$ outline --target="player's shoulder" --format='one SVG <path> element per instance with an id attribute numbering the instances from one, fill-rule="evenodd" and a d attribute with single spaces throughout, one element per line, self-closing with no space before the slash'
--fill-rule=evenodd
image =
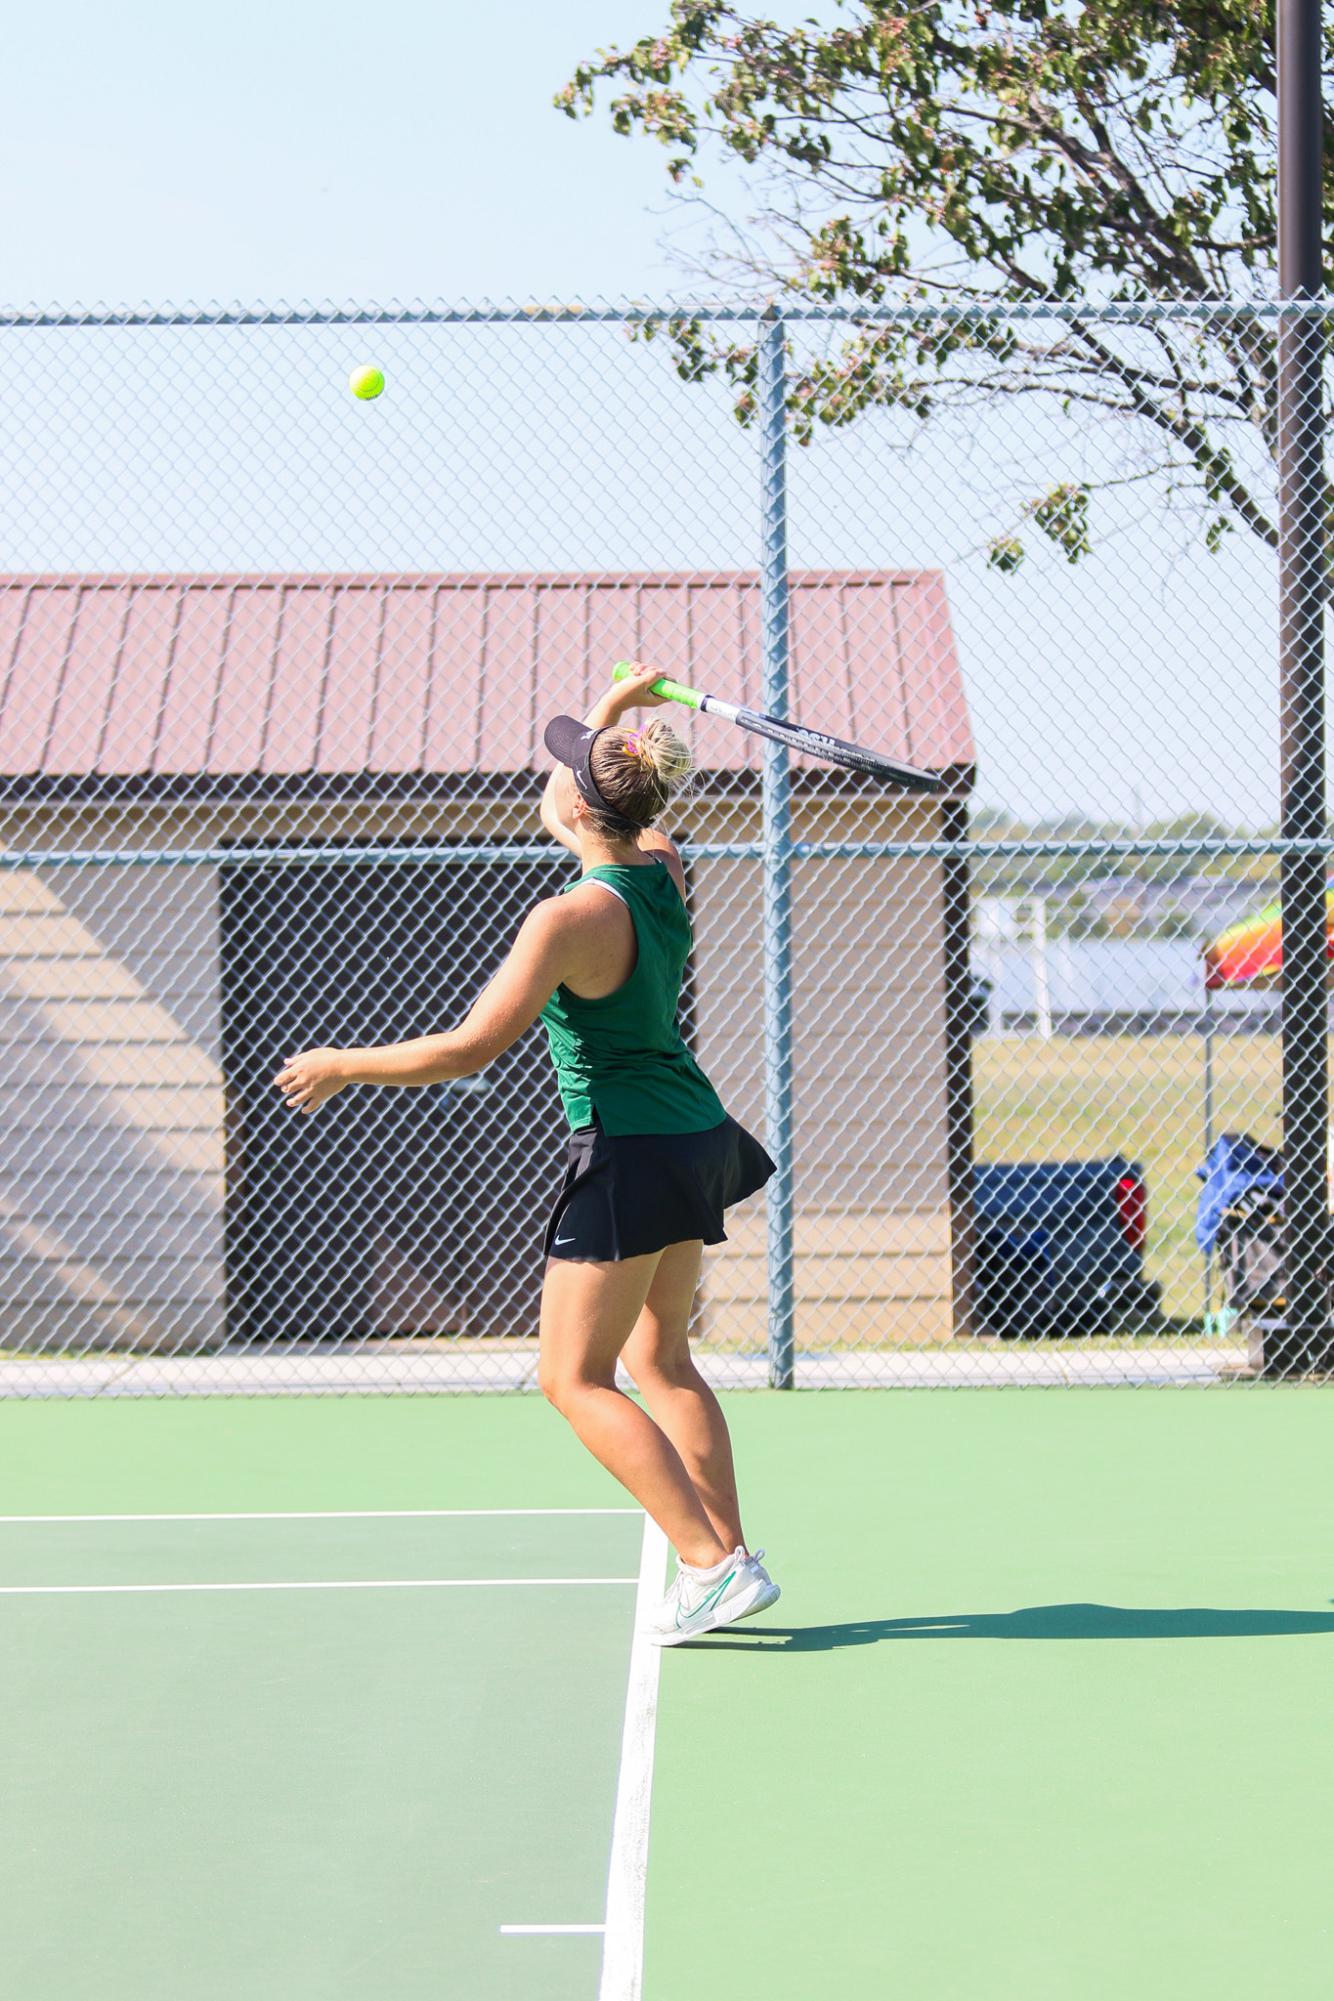
<path id="1" fill-rule="evenodd" d="M 562 891 L 540 900 L 533 908 L 527 921 L 539 936 L 554 938 L 581 934 L 599 926 L 617 907 L 616 899 L 595 893 L 598 885 L 583 879 L 570 884 Z"/>
<path id="2" fill-rule="evenodd" d="M 656 829 L 647 829 L 640 837 L 640 851 L 649 854 L 668 869 L 683 898 L 687 895 L 684 867 L 678 848 L 672 839 Z"/>
<path id="3" fill-rule="evenodd" d="M 530 908 L 515 942 L 515 952 L 527 963 L 537 964 L 556 982 L 581 966 L 588 951 L 601 949 L 606 933 L 606 904 L 615 907 L 614 899 L 585 896 L 577 883 L 565 893 L 542 898 Z"/>

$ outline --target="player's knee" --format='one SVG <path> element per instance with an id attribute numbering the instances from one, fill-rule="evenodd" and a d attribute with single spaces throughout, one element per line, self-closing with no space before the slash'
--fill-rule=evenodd
<path id="1" fill-rule="evenodd" d="M 633 1372 L 637 1382 L 643 1387 L 650 1383 L 669 1388 L 696 1388 L 702 1381 L 688 1348 L 684 1344 L 679 1348 L 671 1348 L 644 1356 L 636 1356 Z"/>
<path id="2" fill-rule="evenodd" d="M 614 1380 L 605 1380 L 582 1369 L 572 1369 L 567 1365 L 539 1361 L 538 1385 L 546 1399 L 558 1410 L 568 1415 L 570 1408 L 582 1396 L 614 1387 Z"/>
<path id="3" fill-rule="evenodd" d="M 557 1409 L 561 1409 L 568 1381 L 568 1371 L 548 1362 L 544 1358 L 539 1362 L 538 1377 L 538 1386 L 545 1398 Z"/>

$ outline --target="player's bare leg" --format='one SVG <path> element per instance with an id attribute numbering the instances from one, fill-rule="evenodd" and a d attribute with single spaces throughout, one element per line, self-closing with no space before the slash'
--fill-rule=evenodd
<path id="1" fill-rule="evenodd" d="M 684 1563 L 703 1568 L 715 1566 L 728 1554 L 674 1444 L 653 1418 L 615 1385 L 616 1362 L 644 1306 L 661 1252 L 614 1262 L 549 1260 L 541 1300 L 539 1385 L 591 1453 L 616 1477 L 660 1526 Z"/>
<path id="2" fill-rule="evenodd" d="M 695 1240 L 670 1245 L 661 1252 L 643 1307 L 621 1357 L 642 1394 L 652 1416 L 674 1445 L 724 1548 L 747 1547 L 742 1527 L 730 1435 L 721 1406 L 692 1359 L 688 1336 L 691 1308 L 700 1273 L 703 1243 Z"/>

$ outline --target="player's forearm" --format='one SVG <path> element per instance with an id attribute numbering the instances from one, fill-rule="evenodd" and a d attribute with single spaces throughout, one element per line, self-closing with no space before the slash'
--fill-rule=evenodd
<path id="1" fill-rule="evenodd" d="M 541 822 L 550 832 L 553 826 L 570 828 L 570 822 L 562 817 L 558 803 L 558 786 L 561 767 L 557 766 L 548 779 L 541 801 L 539 811 Z"/>
<path id="2" fill-rule="evenodd" d="M 348 1049 L 340 1052 L 339 1074 L 345 1083 L 406 1086 L 437 1084 L 470 1075 L 479 1067 L 455 1030 L 386 1046 Z"/>
<path id="3" fill-rule="evenodd" d="M 585 717 L 587 727 L 600 728 L 615 725 L 634 706 L 635 698 L 634 690 L 622 684 L 614 684 L 599 697 Z"/>

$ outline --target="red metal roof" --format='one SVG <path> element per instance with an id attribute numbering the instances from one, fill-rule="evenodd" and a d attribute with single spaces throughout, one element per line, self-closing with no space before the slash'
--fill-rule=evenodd
<path id="1" fill-rule="evenodd" d="M 514 772 L 547 767 L 540 728 L 553 712 L 584 712 L 618 657 L 645 658 L 704 690 L 760 707 L 760 591 L 755 574 L 0 577 L 0 776 Z M 972 766 L 973 741 L 940 572 L 796 573 L 791 580 L 791 714 L 812 725 L 934 770 Z M 723 727 L 710 733 L 706 762 L 718 770 L 759 766 L 757 740 Z"/>

